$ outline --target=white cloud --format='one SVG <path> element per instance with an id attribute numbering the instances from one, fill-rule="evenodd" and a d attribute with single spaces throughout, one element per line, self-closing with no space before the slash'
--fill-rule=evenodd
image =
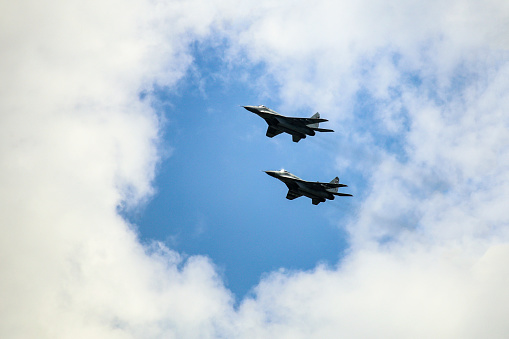
<path id="1" fill-rule="evenodd" d="M 386 96 L 383 92 L 399 84 L 399 75 L 390 63 L 393 57 L 399 57 L 399 67 L 405 71 L 418 71 L 424 78 L 432 77 L 441 83 L 450 80 L 450 73 L 463 62 L 477 58 L 476 52 L 483 51 L 492 44 L 503 45 L 500 41 L 505 39 L 502 33 L 507 25 L 507 5 L 500 1 L 481 2 L 477 1 L 398 1 L 380 2 L 367 0 L 354 2 L 301 2 L 297 5 L 292 1 L 275 3 L 268 1 L 258 2 L 250 13 L 251 24 L 233 35 L 245 49 L 247 54 L 252 60 L 265 63 L 281 85 L 281 96 L 286 104 L 298 106 L 324 107 L 340 116 L 347 116 L 351 110 L 340 108 L 349 108 L 354 93 L 362 86 L 367 86 L 375 95 Z M 366 67 L 375 67 L 376 72 L 369 72 Z"/>
<path id="2" fill-rule="evenodd" d="M 147 2 L 133 1 L 44 3 L 21 1 L 2 4 L 0 82 L 0 186 L 0 336 L 9 338 L 84 337 L 108 338 L 319 337 L 504 337 L 508 330 L 504 316 L 507 312 L 508 217 L 505 209 L 509 202 L 508 77 L 507 43 L 508 5 L 500 1 L 329 2 L 248 2 L 240 3 L 198 1 Z M 244 54 L 249 63 L 263 62 L 279 86 L 283 105 L 321 107 L 341 123 L 357 127 L 363 122 L 351 114 L 356 92 L 363 87 L 377 105 L 368 119 L 378 131 L 351 131 L 355 147 L 376 149 L 374 132 L 401 138 L 406 154 L 405 160 L 383 151 L 364 171 L 370 175 L 371 190 L 349 230 L 352 237 L 352 252 L 335 268 L 318 267 L 311 272 L 275 272 L 261 281 L 254 297 L 243 300 L 237 311 L 212 262 L 203 257 L 184 258 L 158 244 L 145 249 L 115 209 L 124 202 L 134 204 L 151 194 L 160 121 L 147 100 L 138 100 L 138 94 L 156 84 L 171 86 L 182 76 L 193 59 L 187 54 L 188 42 L 209 37 L 214 31 L 229 36 L 232 56 Z M 407 80 L 410 74 L 419 78 L 414 82 Z"/>
<path id="3" fill-rule="evenodd" d="M 252 327 L 262 331 L 260 337 L 416 337 L 473 338 L 484 336 L 502 338 L 509 329 L 499 315 L 508 312 L 504 302 L 509 296 L 503 285 L 508 275 L 502 264 L 507 258 L 509 220 L 504 211 L 509 199 L 506 193 L 509 171 L 508 157 L 509 103 L 508 59 L 499 33 L 507 30 L 508 7 L 500 2 L 452 2 L 358 3 L 347 9 L 339 2 L 320 11 L 321 3 L 305 8 L 296 7 L 283 15 L 262 17 L 257 25 L 272 27 L 287 41 L 281 44 L 252 26 L 240 35 L 253 59 L 268 63 L 281 85 L 281 98 L 296 105 L 324 105 L 333 115 L 340 108 L 354 105 L 352 94 L 363 87 L 373 99 L 373 117 L 361 119 L 355 124 L 373 123 L 364 139 L 355 130 L 351 139 L 371 142 L 368 147 L 378 148 L 376 135 L 380 133 L 400 139 L 404 147 L 404 156 L 383 151 L 369 169 L 372 187 L 359 212 L 359 219 L 348 225 L 352 243 L 351 252 L 336 269 L 318 268 L 313 272 L 275 273 L 258 285 L 256 299 L 245 301 L 240 313 L 247 319 L 259 319 Z M 343 121 L 355 121 L 355 117 L 340 113 Z M 402 127 L 402 118 L 409 123 Z"/>
<path id="4" fill-rule="evenodd" d="M 506 245 L 491 248 L 486 254 L 478 256 L 464 254 L 463 248 L 437 247 L 430 250 L 421 245 L 409 250 L 403 246 L 394 246 L 391 251 L 379 249 L 357 251 L 346 260 L 338 270 L 328 270 L 319 266 L 315 271 L 292 274 L 275 273 L 260 284 L 256 301 L 247 300 L 240 311 L 247 325 L 245 337 L 307 338 L 312 337 L 334 338 L 339 336 L 359 338 L 371 337 L 464 338 L 475 338 L 480 336 L 503 337 L 507 330 L 507 326 L 500 315 L 507 310 L 503 304 L 509 295 L 503 286 L 509 272 L 501 264 L 508 256 Z M 260 335 L 250 336 L 250 331 L 259 331 Z M 253 319 L 259 320 L 252 325 Z"/>
<path id="5" fill-rule="evenodd" d="M 186 52 L 186 44 L 194 38 L 206 35 L 212 18 L 207 11 L 188 22 L 179 20 L 192 9 L 194 4 L 133 1 L 87 2 L 72 1 L 44 3 L 21 1 L 2 5 L 1 53 L 0 128 L 1 180 L 0 233 L 0 300 L 0 336 L 7 338 L 36 338 L 71 337 L 75 338 L 188 337 L 211 337 L 231 299 L 209 261 L 198 256 L 184 260 L 172 251 L 147 253 L 125 221 L 117 215 L 116 209 L 121 203 L 134 204 L 152 193 L 151 183 L 158 158 L 157 149 L 159 118 L 150 106 L 150 98 L 140 101 L 137 96 L 155 83 L 172 86 L 185 71 L 192 59 Z"/>

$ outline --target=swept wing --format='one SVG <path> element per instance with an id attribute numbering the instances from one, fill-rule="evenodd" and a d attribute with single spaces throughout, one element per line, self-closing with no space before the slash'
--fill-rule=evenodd
<path id="1" fill-rule="evenodd" d="M 317 190 L 322 189 L 328 189 L 342 187 L 348 187 L 348 186 L 344 184 L 334 183 L 314 182 L 307 181 L 303 181 L 306 185 L 312 188 Z"/>
<path id="2" fill-rule="evenodd" d="M 297 192 L 290 189 L 289 190 L 286 197 L 287 199 L 292 200 L 302 196 L 302 194 L 298 193 Z"/>
<path id="3" fill-rule="evenodd" d="M 269 126 L 266 133 L 266 136 L 271 138 L 284 132 L 278 130 L 271 126 Z"/>
<path id="4" fill-rule="evenodd" d="M 315 118 L 309 118 L 291 117 L 282 117 L 285 119 L 292 122 L 307 125 L 324 122 L 325 122 L 329 121 L 327 119 Z"/>

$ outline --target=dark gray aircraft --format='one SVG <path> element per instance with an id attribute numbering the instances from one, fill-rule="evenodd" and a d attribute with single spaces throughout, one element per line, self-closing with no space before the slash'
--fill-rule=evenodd
<path id="1" fill-rule="evenodd" d="M 338 177 L 334 178 L 330 183 L 316 182 L 312 182 L 303 180 L 291 173 L 283 169 L 279 171 L 264 171 L 269 175 L 278 179 L 285 183 L 289 190 L 286 197 L 287 199 L 292 200 L 304 195 L 312 199 L 312 204 L 317 205 L 321 202 L 325 202 L 327 199 L 334 200 L 335 196 L 353 196 L 350 194 L 342 193 L 338 193 L 338 187 L 347 187 L 347 185 L 339 183 Z"/>
<path id="2" fill-rule="evenodd" d="M 266 136 L 271 138 L 283 132 L 291 134 L 294 142 L 298 142 L 307 136 L 315 136 L 315 131 L 324 132 L 335 132 L 332 130 L 319 128 L 319 123 L 329 121 L 326 119 L 320 119 L 320 116 L 318 112 L 316 113 L 310 118 L 289 117 L 281 115 L 263 105 L 258 106 L 241 106 L 256 114 L 264 119 L 268 125 Z"/>

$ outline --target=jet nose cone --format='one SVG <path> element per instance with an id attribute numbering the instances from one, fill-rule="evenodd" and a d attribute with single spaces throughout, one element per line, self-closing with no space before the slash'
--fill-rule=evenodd
<path id="1" fill-rule="evenodd" d="M 241 106 L 244 108 L 249 111 L 253 112 L 257 112 L 258 110 L 256 106 Z"/>
<path id="2" fill-rule="evenodd" d="M 274 177 L 278 176 L 276 175 L 276 171 L 264 171 L 265 173 L 273 177 Z"/>

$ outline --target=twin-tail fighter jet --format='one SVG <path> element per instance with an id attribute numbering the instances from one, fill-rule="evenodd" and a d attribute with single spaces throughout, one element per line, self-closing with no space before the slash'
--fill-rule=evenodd
<path id="1" fill-rule="evenodd" d="M 261 117 L 267 122 L 268 126 L 266 134 L 267 137 L 271 138 L 281 133 L 285 132 L 292 135 L 293 142 L 298 142 L 307 136 L 314 136 L 316 131 L 321 132 L 335 132 L 332 130 L 319 128 L 319 123 L 329 121 L 326 119 L 321 119 L 319 113 L 316 113 L 310 118 L 289 117 L 281 115 L 269 108 L 263 105 L 258 106 L 242 106 L 247 110 L 256 114 Z"/>
<path id="2" fill-rule="evenodd" d="M 347 185 L 339 183 L 338 177 L 334 178 L 330 183 L 306 181 L 283 169 L 279 171 L 264 171 L 269 175 L 278 179 L 285 183 L 289 190 L 286 197 L 287 199 L 292 200 L 302 196 L 308 197 L 312 199 L 312 204 L 317 205 L 321 202 L 325 202 L 327 199 L 334 200 L 335 196 L 353 196 L 350 194 L 342 193 L 338 193 L 338 187 L 347 187 Z"/>

